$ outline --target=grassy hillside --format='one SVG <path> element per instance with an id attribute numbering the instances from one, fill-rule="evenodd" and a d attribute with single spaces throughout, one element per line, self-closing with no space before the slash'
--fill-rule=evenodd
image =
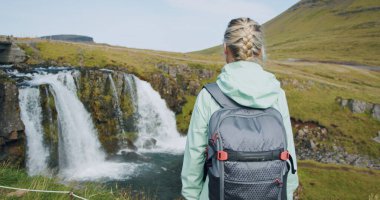
<path id="1" fill-rule="evenodd" d="M 358 64 L 380 66 L 380 25 L 380 2 L 377 0 L 302 0 L 285 12 L 264 24 L 264 27 L 268 57 L 273 60 L 302 59 L 316 61 L 344 62 Z M 222 51 L 222 46 L 216 46 L 211 48 L 195 52 L 193 53 L 208 55 L 219 55 Z"/>
<path id="2" fill-rule="evenodd" d="M 380 172 L 378 171 L 356 168 L 352 167 L 328 164 L 322 164 L 310 161 L 300 161 L 298 165 L 299 169 L 298 173 L 301 181 L 301 186 L 299 189 L 299 195 L 300 199 L 310 200 L 333 199 L 355 200 L 360 199 L 376 200 L 380 199 L 379 188 Z"/>

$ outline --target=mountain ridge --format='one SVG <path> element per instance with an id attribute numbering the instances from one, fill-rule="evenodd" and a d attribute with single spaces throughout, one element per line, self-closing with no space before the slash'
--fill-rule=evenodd
<path id="1" fill-rule="evenodd" d="M 266 42 L 268 59 L 278 60 L 299 59 L 312 61 L 337 62 L 371 66 L 380 66 L 380 58 L 377 58 L 380 51 L 380 23 L 378 20 L 380 17 L 380 3 L 375 0 L 348 0 L 342 1 L 334 0 L 330 1 L 324 0 L 304 0 L 297 3 L 279 15 L 264 24 L 263 24 Z M 192 52 L 193 54 L 216 55 L 222 54 L 222 46 L 218 45 L 210 48 Z"/>

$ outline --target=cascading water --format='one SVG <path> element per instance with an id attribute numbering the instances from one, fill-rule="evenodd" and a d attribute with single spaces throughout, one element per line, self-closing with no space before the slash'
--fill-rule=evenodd
<path id="1" fill-rule="evenodd" d="M 43 136 L 42 117 L 41 115 L 42 111 L 40 103 L 40 93 L 39 89 L 35 88 L 23 88 L 19 90 L 19 101 L 22 121 L 24 122 L 27 141 L 27 167 L 29 175 L 47 175 L 48 171 L 47 160 L 49 155 L 48 148 L 44 147 L 43 140 Z"/>
<path id="2" fill-rule="evenodd" d="M 126 82 L 126 85 L 128 89 L 129 93 L 133 103 L 134 108 L 137 108 L 137 100 L 136 87 L 134 79 L 134 76 L 130 74 L 126 74 L 125 73 L 124 78 Z"/>
<path id="3" fill-rule="evenodd" d="M 120 129 L 122 133 L 126 132 L 124 130 L 124 121 L 122 117 L 123 114 L 121 109 L 120 106 L 118 94 L 114 81 L 111 74 L 112 73 L 108 74 L 108 78 L 110 82 L 112 91 L 113 98 L 114 104 L 114 109 L 116 112 L 116 114 L 118 119 L 119 125 L 119 131 Z"/>
<path id="4" fill-rule="evenodd" d="M 154 90 L 150 84 L 135 77 L 133 78 L 136 85 L 137 96 L 138 128 L 139 136 L 136 142 L 136 144 L 141 151 L 174 152 L 182 152 L 185 146 L 186 137 L 181 137 L 176 128 L 175 114 L 168 108 L 164 99 L 162 99 L 158 92 Z M 151 148 L 151 143 L 156 142 L 155 148 Z"/>
<path id="5" fill-rule="evenodd" d="M 133 143 L 137 148 L 137 152 L 131 148 L 120 154 L 107 156 L 103 151 L 91 116 L 77 96 L 78 84 L 82 87 L 86 82 L 81 83 L 80 72 L 75 70 L 55 68 L 39 69 L 38 73 L 29 73 L 25 74 L 12 70 L 6 73 L 12 76 L 27 80 L 19 90 L 20 105 L 27 136 L 27 165 L 29 174 L 33 175 L 50 173 L 47 162 L 58 157 L 58 176 L 65 180 L 94 181 L 104 181 L 108 184 L 116 183 L 120 186 L 124 185 L 138 191 L 144 188 L 152 191 L 158 195 L 158 199 L 174 199 L 179 196 L 180 186 L 179 177 L 182 160 L 181 153 L 185 146 L 185 137 L 181 137 L 177 130 L 174 113 L 168 108 L 165 102 L 149 83 L 145 82 L 130 74 L 125 74 L 121 95 L 126 98 L 130 98 L 133 105 L 133 118 L 128 119 L 123 116 L 117 120 L 127 120 L 120 123 L 125 125 L 127 131 L 137 131 L 137 140 Z M 58 131 L 58 150 L 49 152 L 44 141 L 44 129 L 41 122 L 45 123 L 45 118 L 47 123 L 58 123 L 58 128 L 54 125 L 49 128 Z M 124 102 L 119 96 L 118 90 L 111 75 L 112 71 L 105 71 L 108 76 L 98 76 L 109 79 L 113 94 L 114 108 L 119 108 L 123 115 L 120 104 Z M 45 84 L 49 85 L 44 91 L 37 87 Z M 55 106 L 54 110 L 45 106 L 46 101 L 50 106 Z M 43 92 L 40 97 L 39 91 Z M 111 159 L 119 162 L 110 161 Z"/>
<path id="6" fill-rule="evenodd" d="M 137 165 L 133 163 L 115 163 L 106 161 L 104 152 L 102 151 L 100 143 L 90 115 L 86 110 L 76 94 L 75 84 L 72 76 L 70 72 L 60 72 L 57 74 L 36 74 L 32 76 L 32 80 L 27 83 L 37 86 L 43 84 L 49 84 L 52 90 L 58 115 L 59 129 L 59 174 L 64 178 L 70 180 L 93 180 L 105 178 L 106 179 L 121 179 L 125 178 L 133 172 Z M 24 124 L 32 123 L 34 119 L 28 118 L 23 118 Z M 42 128 L 35 130 L 42 136 Z M 42 155 L 29 152 L 39 158 Z M 37 142 L 43 147 L 42 139 Z M 20 99 L 24 98 L 22 88 Z M 34 97 L 32 101 L 38 101 Z M 41 113 L 41 109 L 35 112 Z M 29 114 L 33 113 L 30 111 L 26 110 Z M 30 127 L 26 127 L 27 133 Z M 28 144 L 32 141 L 28 140 Z"/>

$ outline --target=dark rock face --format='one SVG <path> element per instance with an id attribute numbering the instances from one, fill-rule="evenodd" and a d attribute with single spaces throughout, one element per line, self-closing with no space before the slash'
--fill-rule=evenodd
<path id="1" fill-rule="evenodd" d="M 21 120 L 20 114 L 20 110 L 18 102 L 18 90 L 15 83 L 11 80 L 7 80 L 3 74 L 0 74 L 0 161 L 9 161 L 17 165 L 23 165 L 25 157 L 24 155 L 25 137 L 24 126 Z"/>
<path id="2" fill-rule="evenodd" d="M 170 108 L 171 108 L 174 112 L 179 113 L 182 109 L 183 104 L 184 106 L 185 100 L 183 97 L 183 91 L 179 89 L 176 82 L 172 79 L 168 78 L 163 74 L 157 73 L 154 74 L 152 74 L 150 80 L 147 81 L 151 83 L 151 84 L 154 89 L 160 93 L 161 97 L 165 99 L 168 106 Z"/>
<path id="3" fill-rule="evenodd" d="M 166 101 L 169 107 L 178 114 L 182 111 L 182 107 L 185 103 L 184 95 L 191 95 L 196 96 L 201 89 L 203 81 L 212 79 L 215 75 L 215 71 L 210 69 L 204 69 L 204 67 L 194 66 L 192 67 L 184 64 L 180 65 L 173 65 L 164 63 L 160 63 L 155 66 L 164 73 L 159 73 L 153 74 L 148 82 L 150 82 L 155 90 L 158 90 L 161 95 Z"/>
<path id="4" fill-rule="evenodd" d="M 50 89 L 49 85 L 42 85 L 39 87 L 40 93 L 40 100 L 42 112 L 43 113 L 42 118 L 42 125 L 44 133 L 44 142 L 49 151 L 50 158 L 49 156 L 48 162 L 49 168 L 54 169 L 59 166 L 58 159 L 59 161 L 58 154 L 58 145 L 59 135 L 58 114 L 56 109 L 53 95 Z"/>
<path id="5" fill-rule="evenodd" d="M 26 55 L 24 51 L 17 46 L 14 42 L 9 39 L 9 41 L 3 41 L 0 37 L 0 64 L 6 64 L 21 63 L 25 61 L 26 59 Z"/>
<path id="6" fill-rule="evenodd" d="M 131 146 L 131 142 L 133 143 L 137 136 L 135 124 L 136 119 L 134 115 L 135 109 L 133 106 L 132 97 L 124 77 L 124 72 L 93 70 L 81 69 L 80 74 L 75 77 L 78 90 L 78 96 L 86 108 L 91 114 L 99 136 L 100 141 L 107 153 L 114 153 L 121 148 L 127 148 Z M 112 88 L 110 77 L 111 77 L 117 89 L 116 97 Z M 116 105 L 117 100 L 119 103 L 120 109 L 122 113 L 122 116 L 118 116 Z M 124 147 L 120 142 L 124 140 L 127 141 Z"/>

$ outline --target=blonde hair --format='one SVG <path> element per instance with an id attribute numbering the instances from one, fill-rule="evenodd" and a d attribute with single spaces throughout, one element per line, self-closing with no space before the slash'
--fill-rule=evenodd
<path id="1" fill-rule="evenodd" d="M 224 35 L 224 42 L 231 52 L 233 57 L 235 61 L 245 60 L 250 61 L 257 61 L 260 53 L 264 61 L 264 55 L 263 34 L 261 30 L 261 26 L 255 21 L 249 18 L 237 18 L 230 21 Z"/>

